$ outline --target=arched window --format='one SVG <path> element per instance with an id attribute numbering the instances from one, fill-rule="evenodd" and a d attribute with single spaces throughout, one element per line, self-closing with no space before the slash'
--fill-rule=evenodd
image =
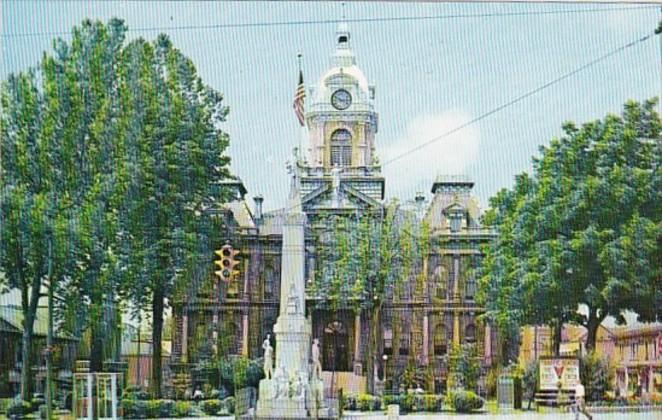
<path id="1" fill-rule="evenodd" d="M 474 325 L 473 324 L 469 324 L 465 329 L 465 342 L 468 343 L 475 343 L 476 341 L 476 329 Z"/>
<path id="2" fill-rule="evenodd" d="M 445 355 L 447 352 L 447 334 L 445 326 L 443 324 L 439 324 L 435 327 L 434 334 L 434 354 L 438 356 Z"/>
<path id="3" fill-rule="evenodd" d="M 331 165 L 334 166 L 345 167 L 351 165 L 351 133 L 345 129 L 340 129 L 333 132 L 331 136 Z"/>

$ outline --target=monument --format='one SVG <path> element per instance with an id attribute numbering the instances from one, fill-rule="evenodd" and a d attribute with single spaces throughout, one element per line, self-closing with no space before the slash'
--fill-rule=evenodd
<path id="1" fill-rule="evenodd" d="M 260 381 L 256 417 L 283 418 L 327 417 L 328 409 L 323 408 L 323 383 L 320 376 L 319 351 L 316 339 L 311 356 L 311 325 L 305 314 L 305 291 L 304 270 L 305 266 L 304 229 L 306 218 L 301 206 L 299 168 L 296 162 L 287 166 L 292 178 L 288 205 L 285 211 L 283 227 L 280 297 L 280 310 L 274 329 L 276 340 L 275 372 L 272 365 L 273 352 L 268 335 L 263 344 L 265 379 Z M 312 364 L 308 361 L 312 355 Z"/>

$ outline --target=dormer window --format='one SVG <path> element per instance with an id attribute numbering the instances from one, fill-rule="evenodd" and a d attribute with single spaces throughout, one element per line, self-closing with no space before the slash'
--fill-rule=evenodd
<path id="1" fill-rule="evenodd" d="M 351 165 L 351 133 L 345 129 L 340 129 L 333 132 L 331 136 L 331 166 L 347 167 Z"/>
<path id="2" fill-rule="evenodd" d="M 461 228 L 462 222 L 461 218 L 457 215 L 453 215 L 450 219 L 450 228 L 452 232 L 459 232 Z"/>

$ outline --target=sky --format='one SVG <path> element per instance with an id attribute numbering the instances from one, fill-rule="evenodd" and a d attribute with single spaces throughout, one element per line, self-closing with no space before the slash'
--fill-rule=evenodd
<path id="1" fill-rule="evenodd" d="M 375 106 L 380 118 L 376 146 L 381 162 L 386 162 L 527 92 L 545 84 L 613 50 L 653 32 L 661 16 L 659 5 L 536 4 L 394 3 L 357 2 L 343 6 L 358 64 L 376 88 Z M 70 29 L 86 18 L 106 20 L 116 16 L 125 20 L 130 30 L 129 38 L 155 39 L 160 31 L 169 35 L 176 47 L 193 60 L 203 81 L 224 94 L 230 113 L 224 127 L 230 136 L 231 170 L 243 180 L 251 197 L 262 193 L 266 211 L 285 205 L 289 185 L 285 165 L 301 134 L 291 104 L 298 80 L 297 52 L 303 53 L 302 69 L 306 83 L 313 86 L 328 67 L 337 22 L 306 24 L 302 22 L 340 19 L 344 11 L 341 2 L 81 2 L 36 2 L 3 0 L 2 5 L 0 78 L 38 64 L 44 51 L 50 50 L 55 32 L 67 40 Z M 476 182 L 475 191 L 484 207 L 499 189 L 512 186 L 515 174 L 531 170 L 531 157 L 561 132 L 562 123 L 569 120 L 581 123 L 619 112 L 628 99 L 642 100 L 660 95 L 662 87 L 662 45 L 659 37 L 638 43 L 573 76 L 400 159 L 383 166 L 387 198 L 411 199 L 420 190 L 430 198 L 432 182 L 438 174 L 466 174 Z M 369 21 L 373 18 L 398 18 L 414 16 L 446 16 L 442 19 Z M 190 28 L 195 26 L 248 24 L 236 27 Z M 291 22 L 283 25 L 254 25 L 275 22 Z M 639 10 L 606 10 L 625 7 Z"/>

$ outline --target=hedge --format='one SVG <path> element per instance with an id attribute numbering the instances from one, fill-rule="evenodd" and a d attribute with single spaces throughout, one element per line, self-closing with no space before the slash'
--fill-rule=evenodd
<path id="1" fill-rule="evenodd" d="M 446 404 L 457 412 L 466 413 L 482 408 L 484 403 L 483 399 L 471 391 L 459 390 L 451 391 L 446 395 Z"/>

